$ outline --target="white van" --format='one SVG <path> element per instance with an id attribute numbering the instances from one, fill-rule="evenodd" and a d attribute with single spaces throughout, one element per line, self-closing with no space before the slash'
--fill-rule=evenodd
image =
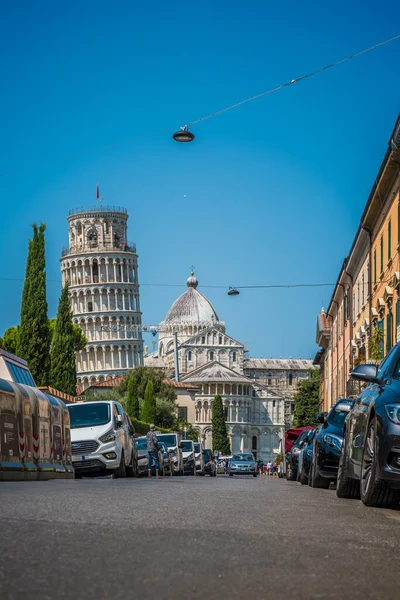
<path id="1" fill-rule="evenodd" d="M 184 469 L 182 451 L 180 444 L 181 436 L 177 433 L 171 433 L 165 434 L 156 432 L 157 439 L 165 445 L 171 457 L 173 475 L 184 475 L 183 471 Z"/>
<path id="2" fill-rule="evenodd" d="M 194 446 L 194 442 L 191 440 L 182 440 L 180 446 L 182 449 L 183 461 L 184 473 L 191 475 L 196 475 L 195 451 Z"/>
<path id="3" fill-rule="evenodd" d="M 71 444 L 72 458 L 76 478 L 85 475 L 104 475 L 113 474 L 117 477 L 133 476 L 135 471 L 135 461 L 134 444 L 131 433 L 128 429 L 127 422 L 124 418 L 124 412 L 122 407 L 119 403 L 112 401 L 94 401 L 92 402 L 82 402 L 68 405 L 71 422 Z"/>

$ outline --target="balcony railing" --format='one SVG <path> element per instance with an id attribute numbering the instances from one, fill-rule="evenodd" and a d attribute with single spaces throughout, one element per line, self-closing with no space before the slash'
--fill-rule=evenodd
<path id="1" fill-rule="evenodd" d="M 129 242 L 120 244 L 110 243 L 100 243 L 93 241 L 88 243 L 84 246 L 79 246 L 75 245 L 68 247 L 62 248 L 62 256 L 73 254 L 84 254 L 87 252 L 99 252 L 110 251 L 131 252 L 136 253 L 136 244 L 133 242 Z"/>
<path id="2" fill-rule="evenodd" d="M 104 212 L 109 213 L 114 213 L 112 212 L 118 213 L 127 214 L 127 209 L 123 207 L 119 206 L 103 205 L 95 206 L 97 205 L 92 206 L 80 207 L 72 209 L 68 212 L 68 216 L 76 215 L 82 213 L 93 213 L 91 212 L 100 213 Z"/>

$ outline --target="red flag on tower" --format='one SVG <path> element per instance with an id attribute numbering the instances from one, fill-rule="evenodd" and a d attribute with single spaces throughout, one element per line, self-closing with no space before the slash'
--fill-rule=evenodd
<path id="1" fill-rule="evenodd" d="M 96 188 L 96 199 L 99 199 L 99 186 L 97 183 Z"/>

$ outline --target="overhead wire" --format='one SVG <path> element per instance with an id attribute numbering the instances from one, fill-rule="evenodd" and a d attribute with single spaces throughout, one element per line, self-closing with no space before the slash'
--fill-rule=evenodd
<path id="1" fill-rule="evenodd" d="M 400 38 L 400 34 L 394 36 L 325 66 L 275 87 L 271 89 L 260 93 L 202 117 L 188 122 L 184 127 L 191 127 L 191 126 L 219 115 L 223 113 L 260 98 L 271 94 L 309 78 L 374 50 L 390 43 Z M 45 166 L 66 160 L 77 158 L 103 150 L 108 149 L 140 140 L 164 134 L 170 133 L 170 130 L 162 130 L 136 136 L 123 140 L 109 144 L 91 148 L 85 151 L 67 155 L 60 156 L 49 160 L 29 165 L 23 166 L 0 173 L 2 177 L 12 174 Z"/>

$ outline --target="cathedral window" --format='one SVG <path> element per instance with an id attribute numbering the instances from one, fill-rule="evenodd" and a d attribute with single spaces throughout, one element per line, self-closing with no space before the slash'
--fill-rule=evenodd
<path id="1" fill-rule="evenodd" d="M 214 360 L 214 352 L 212 351 L 210 351 L 209 356 L 209 360 L 212 361 Z"/>
<path id="2" fill-rule="evenodd" d="M 202 336 L 201 341 L 202 344 L 205 344 L 205 336 Z"/>
<path id="3" fill-rule="evenodd" d="M 293 376 L 290 372 L 289 377 L 289 382 L 288 380 L 289 385 L 292 385 L 293 383 Z"/>
<path id="4" fill-rule="evenodd" d="M 254 388 L 252 392 L 253 397 L 256 397 L 256 392 Z"/>
<path id="5" fill-rule="evenodd" d="M 192 352 L 189 350 L 187 354 L 187 358 L 189 362 L 190 361 L 192 360 Z"/>
<path id="6" fill-rule="evenodd" d="M 221 345 L 223 343 L 223 339 L 222 336 L 219 336 L 219 344 Z"/>
<path id="7" fill-rule="evenodd" d="M 236 352 L 233 352 L 232 355 L 232 361 L 235 362 L 236 362 Z"/>
<path id="8" fill-rule="evenodd" d="M 269 375 L 268 378 L 267 382 L 268 380 L 268 385 L 271 385 L 272 383 L 272 379 Z"/>
<path id="9" fill-rule="evenodd" d="M 88 312 L 93 312 L 93 304 L 92 302 L 88 302 Z"/>

